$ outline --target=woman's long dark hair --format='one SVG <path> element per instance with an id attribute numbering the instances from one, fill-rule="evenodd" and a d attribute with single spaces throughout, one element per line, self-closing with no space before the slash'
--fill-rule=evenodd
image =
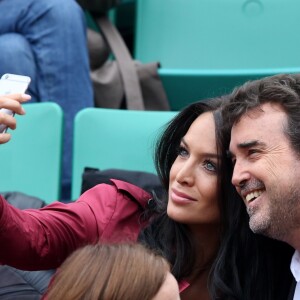
<path id="1" fill-rule="evenodd" d="M 223 158 L 219 161 L 218 176 L 218 200 L 221 218 L 220 247 L 210 272 L 208 285 L 212 299 L 267 300 L 286 299 L 291 279 L 289 268 L 289 263 L 292 253 L 292 249 L 284 244 L 252 233 L 248 226 L 249 219 L 244 205 L 231 184 L 232 165 L 226 154 L 231 133 L 223 130 L 220 108 L 221 104 L 228 99 L 228 95 L 224 97 L 212 99 L 191 104 L 178 114 L 168 125 L 157 143 L 155 154 L 155 162 L 158 175 L 166 192 L 166 197 L 162 199 L 156 199 L 155 204 L 150 206 L 153 212 L 150 223 L 140 234 L 139 241 L 151 248 L 159 252 L 170 262 L 174 276 L 179 280 L 186 278 L 193 273 L 197 254 L 192 236 L 186 225 L 178 223 L 169 218 L 166 212 L 167 208 L 167 193 L 169 186 L 169 175 L 171 167 L 177 157 L 178 149 L 181 140 L 197 117 L 203 113 L 209 111 L 213 112 L 216 126 L 217 152 Z M 201 143 L 201 136 L 198 141 Z"/>
<path id="2" fill-rule="evenodd" d="M 168 125 L 160 137 L 156 146 L 155 153 L 155 161 L 157 173 L 166 192 L 165 199 L 156 199 L 155 211 L 158 216 L 152 219 L 149 226 L 144 229 L 139 236 L 139 240 L 147 245 L 151 248 L 160 250 L 162 255 L 171 263 L 172 268 L 172 272 L 176 279 L 180 280 L 190 275 L 194 269 L 196 254 L 192 236 L 186 225 L 178 223 L 169 218 L 167 214 L 167 193 L 169 186 L 169 176 L 170 170 L 178 154 L 178 149 L 182 139 L 196 118 L 205 112 L 214 111 L 221 105 L 222 99 L 217 98 L 206 101 L 197 102 L 188 106 L 177 115 Z M 201 136 L 198 141 L 201 143 Z"/>

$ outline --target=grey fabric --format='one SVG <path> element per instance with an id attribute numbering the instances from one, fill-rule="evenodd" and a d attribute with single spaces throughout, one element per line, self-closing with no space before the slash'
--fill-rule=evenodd
<path id="1" fill-rule="evenodd" d="M 5 300 L 39 300 L 45 292 L 51 279 L 51 278 L 55 271 L 54 270 L 40 271 L 25 271 L 19 270 L 5 265 L 0 267 L 0 299 Z"/>
<path id="2" fill-rule="evenodd" d="M 131 101 L 127 101 L 127 108 L 130 109 L 140 110 L 144 110 L 144 105 L 141 88 L 139 82 L 138 76 L 135 68 L 134 63 L 128 50 L 121 36 L 118 32 L 115 26 L 110 22 L 106 16 L 103 16 L 97 20 L 97 21 L 105 38 L 113 53 L 116 59 L 121 76 L 125 94 L 126 99 Z"/>
<path id="3" fill-rule="evenodd" d="M 116 61 L 110 61 L 112 60 L 106 62 L 103 66 L 91 72 L 91 76 L 95 93 L 95 107 L 112 108 L 117 109 L 123 107 L 128 108 L 123 102 L 125 97 L 125 93 L 123 87 L 121 75 Z M 138 75 L 142 92 L 143 99 L 146 110 L 170 110 L 169 105 L 159 77 L 157 71 L 159 64 L 157 63 L 142 64 L 136 61 L 134 62 Z"/>
<path id="4" fill-rule="evenodd" d="M 97 21 L 101 29 L 103 35 L 111 50 L 115 57 L 115 60 L 109 60 L 97 69 L 91 71 L 91 76 L 94 88 L 95 96 L 95 106 L 106 108 L 124 108 L 136 110 L 170 110 L 170 108 L 164 88 L 158 74 L 159 63 L 142 64 L 133 60 L 121 36 L 115 27 L 105 16 L 101 16 Z"/>
<path id="5" fill-rule="evenodd" d="M 20 209 L 25 209 L 32 208 L 37 209 L 42 207 L 46 204 L 43 200 L 33 196 L 30 196 L 26 194 L 19 192 L 2 192 L 3 197 L 12 205 Z"/>
<path id="6" fill-rule="evenodd" d="M 95 31 L 89 28 L 87 30 L 87 39 L 89 56 L 90 62 L 90 66 L 91 70 L 96 70 L 94 69 L 98 68 L 104 64 L 107 60 L 109 58 L 110 52 L 109 48 L 107 44 L 103 38 L 102 35 Z"/>

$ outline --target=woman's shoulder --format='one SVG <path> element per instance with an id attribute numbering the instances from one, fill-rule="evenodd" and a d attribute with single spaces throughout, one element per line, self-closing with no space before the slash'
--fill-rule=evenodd
<path id="1" fill-rule="evenodd" d="M 152 197 L 152 195 L 147 192 L 139 187 L 130 183 L 120 180 L 114 179 L 110 179 L 111 184 L 99 184 L 90 189 L 83 194 L 77 201 L 86 201 L 90 202 L 97 201 L 102 201 L 106 202 L 107 201 L 111 202 L 113 199 L 122 198 L 129 198 L 136 201 L 143 207 L 145 206 Z"/>
<path id="2" fill-rule="evenodd" d="M 93 212 L 94 216 L 99 228 L 100 239 L 104 241 L 131 240 L 131 241 L 136 240 L 138 233 L 141 228 L 140 217 L 151 197 L 151 195 L 142 189 L 132 184 L 123 181 L 112 179 L 112 184 L 100 184 L 87 191 L 79 198 L 78 202 L 85 202 Z"/>

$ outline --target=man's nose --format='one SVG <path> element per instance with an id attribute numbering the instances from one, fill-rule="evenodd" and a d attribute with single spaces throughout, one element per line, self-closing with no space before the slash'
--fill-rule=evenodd
<path id="1" fill-rule="evenodd" d="M 239 190 L 250 177 L 250 175 L 244 163 L 237 161 L 236 161 L 234 166 L 232 178 L 232 184 Z"/>

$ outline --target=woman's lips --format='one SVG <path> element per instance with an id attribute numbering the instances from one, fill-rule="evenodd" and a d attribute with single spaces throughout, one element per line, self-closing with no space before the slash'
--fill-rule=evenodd
<path id="1" fill-rule="evenodd" d="M 172 201 L 179 204 L 183 204 L 193 202 L 197 200 L 188 195 L 175 189 L 171 189 L 171 197 Z"/>

